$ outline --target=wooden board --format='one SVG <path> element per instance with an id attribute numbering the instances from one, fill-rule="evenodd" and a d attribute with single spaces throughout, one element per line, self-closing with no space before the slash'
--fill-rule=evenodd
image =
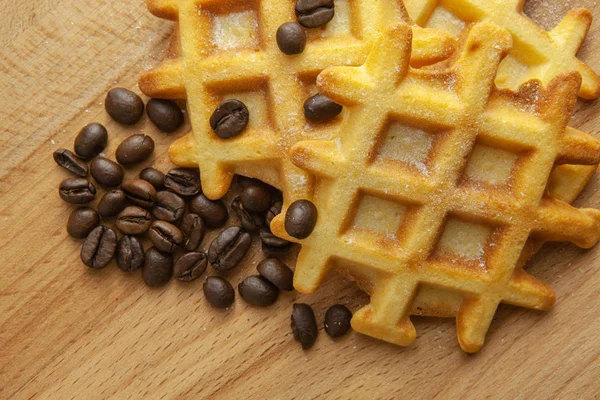
<path id="1" fill-rule="evenodd" d="M 48 0 L 3 0 L 0 18 L 0 364 L 0 398 L 219 398 L 223 399 L 330 398 L 594 398 L 600 395 L 600 247 L 585 252 L 567 244 L 548 245 L 530 262 L 530 271 L 554 287 L 558 302 L 552 311 L 544 313 L 504 306 L 499 309 L 482 352 L 466 356 L 457 345 L 454 320 L 414 318 L 419 335 L 415 344 L 403 349 L 353 333 L 335 342 L 321 331 L 315 348 L 305 353 L 293 339 L 289 325 L 292 302 L 301 301 L 313 304 L 321 327 L 326 308 L 336 302 L 347 303 L 354 310 L 367 300 L 353 285 L 334 275 L 318 294 L 309 297 L 287 292 L 276 305 L 267 309 L 251 308 L 238 298 L 232 310 L 221 312 L 210 309 L 202 295 L 201 280 L 187 285 L 174 281 L 162 289 L 151 290 L 143 284 L 139 272 L 127 276 L 114 266 L 94 272 L 79 262 L 80 242 L 67 236 L 64 225 L 72 208 L 59 199 L 56 186 L 68 174 L 53 164 L 52 152 L 59 147 L 71 147 L 75 133 L 86 124 L 97 120 L 109 127 L 110 143 L 106 153 L 112 156 L 119 141 L 136 132 L 150 133 L 157 141 L 154 164 L 165 170 L 171 167 L 165 155 L 168 144 L 186 130 L 169 136 L 157 132 L 146 119 L 128 130 L 109 120 L 102 103 L 108 89 L 117 85 L 136 89 L 137 75 L 160 61 L 173 25 L 150 16 L 142 1 Z M 594 0 L 540 1 L 528 2 L 528 11 L 549 28 L 571 7 L 586 6 L 599 18 L 600 8 Z M 581 103 L 571 125 L 596 135 L 600 133 L 600 102 Z M 595 23 L 580 56 L 600 71 L 600 23 Z M 600 206 L 599 181 L 596 177 L 577 205 Z M 253 271 L 256 255 L 230 278 L 234 285 Z"/>

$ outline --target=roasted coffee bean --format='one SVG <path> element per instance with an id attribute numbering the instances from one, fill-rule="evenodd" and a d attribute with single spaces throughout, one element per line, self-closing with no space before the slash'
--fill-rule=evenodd
<path id="1" fill-rule="evenodd" d="M 165 285 L 171 278 L 173 274 L 173 259 L 172 254 L 161 252 L 156 247 L 152 247 L 145 252 L 145 261 L 142 270 L 142 275 L 145 282 L 148 286 L 155 287 Z"/>
<path id="2" fill-rule="evenodd" d="M 107 112 L 113 119 L 122 124 L 127 125 L 135 125 L 141 118 L 144 111 L 144 104 L 141 98 L 135 93 L 124 88 L 114 88 L 109 91 L 105 100 L 105 108 Z"/>
<path id="3" fill-rule="evenodd" d="M 351 328 L 351 323 L 352 313 L 347 307 L 337 304 L 330 307 L 327 311 L 325 317 L 325 322 L 324 324 L 325 330 L 329 336 L 333 338 L 337 338 L 342 336 L 346 334 Z"/>
<path id="4" fill-rule="evenodd" d="M 142 208 L 135 206 L 128 206 L 118 214 L 116 221 L 117 228 L 123 233 L 127 235 L 140 235 L 148 231 L 152 223 L 152 218 L 149 212 Z"/>
<path id="5" fill-rule="evenodd" d="M 184 117 L 183 113 L 177 104 L 171 100 L 159 99 L 150 99 L 147 104 L 146 112 L 151 121 L 162 131 L 168 133 L 176 131 L 184 122 Z"/>
<path id="6" fill-rule="evenodd" d="M 249 232 L 253 232 L 259 229 L 262 224 L 262 216 L 257 213 L 252 213 L 246 210 L 242 204 L 240 196 L 238 196 L 232 201 L 231 207 L 238 217 L 240 221 L 241 225 L 244 230 Z"/>
<path id="7" fill-rule="evenodd" d="M 265 186 L 261 185 L 254 185 L 248 187 L 243 190 L 241 196 L 241 200 L 242 204 L 246 210 L 253 212 L 261 213 L 267 211 L 271 204 L 271 193 Z"/>
<path id="8" fill-rule="evenodd" d="M 84 127 L 77 135 L 74 142 L 74 149 L 76 154 L 83 159 L 91 159 L 100 154 L 106 146 L 108 139 L 108 133 L 105 127 L 98 123 L 93 123 Z"/>
<path id="9" fill-rule="evenodd" d="M 247 126 L 249 119 L 249 113 L 245 104 L 238 100 L 231 99 L 223 102 L 216 108 L 210 118 L 210 124 L 214 132 L 222 139 L 228 139 L 239 135 Z"/>
<path id="10" fill-rule="evenodd" d="M 156 200 L 157 193 L 153 186 L 148 182 L 144 180 L 138 179 L 131 179 L 123 182 L 121 188 L 129 200 L 136 204 L 146 208 L 152 208 Z"/>
<path id="11" fill-rule="evenodd" d="M 106 226 L 100 225 L 93 229 L 87 237 L 81 249 L 80 257 L 84 264 L 92 268 L 99 269 L 106 267 L 110 262 L 114 256 L 117 243 L 117 237 L 114 231 Z"/>
<path id="12" fill-rule="evenodd" d="M 67 178 L 61 182 L 59 189 L 59 196 L 65 201 L 74 204 L 83 204 L 91 202 L 95 198 L 96 192 L 95 186 L 88 180 L 84 178 Z"/>
<path id="13" fill-rule="evenodd" d="M 261 276 L 257 275 L 253 276 L 250 276 L 244 279 L 238 286 L 238 292 L 243 299 L 250 304 L 258 306 L 268 306 L 275 303 L 279 295 L 279 291 L 277 287 Z"/>
<path id="14" fill-rule="evenodd" d="M 337 116 L 343 111 L 343 107 L 323 95 L 320 93 L 309 98 L 304 104 L 304 111 L 306 119 L 315 122 L 326 122 L 331 120 Z"/>
<path id="15" fill-rule="evenodd" d="M 314 344 L 317 338 L 318 330 L 314 313 L 312 309 L 309 305 L 301 303 L 294 304 L 291 319 L 291 326 L 295 340 L 299 341 L 305 350 L 310 349 Z"/>
<path id="16" fill-rule="evenodd" d="M 318 213 L 316 206 L 310 200 L 298 200 L 291 204 L 285 216 L 285 229 L 289 235 L 298 239 L 306 239 L 313 231 L 317 221 Z"/>
<path id="17" fill-rule="evenodd" d="M 183 234 L 178 227 L 165 221 L 154 221 L 151 226 L 149 232 L 149 238 L 157 249 L 164 252 L 171 253 L 175 251 L 178 248 L 182 247 L 184 239 Z"/>
<path id="18" fill-rule="evenodd" d="M 320 27 L 328 23 L 334 16 L 334 0 L 297 0 L 296 2 L 295 11 L 298 21 L 301 25 L 307 28 L 315 28 Z"/>
<path id="19" fill-rule="evenodd" d="M 274 258 L 269 258 L 260 262 L 257 268 L 260 275 L 281 290 L 290 291 L 294 290 L 293 283 L 294 272 L 281 261 Z"/>
<path id="20" fill-rule="evenodd" d="M 124 177 L 124 171 L 122 167 L 115 162 L 104 157 L 97 156 L 91 161 L 90 168 L 90 172 L 93 178 L 100 184 L 106 187 L 114 187 L 120 185 Z"/>
<path id="21" fill-rule="evenodd" d="M 195 214 L 187 214 L 184 218 L 181 224 L 180 228 L 185 238 L 184 246 L 186 250 L 191 251 L 195 251 L 201 243 L 204 237 L 206 229 L 203 221 L 201 217 Z"/>
<path id="22" fill-rule="evenodd" d="M 289 55 L 299 54 L 304 51 L 306 43 L 306 34 L 300 24 L 293 22 L 287 22 L 279 27 L 276 34 L 276 40 L 279 48 L 284 54 Z"/>
<path id="23" fill-rule="evenodd" d="M 226 280 L 217 276 L 211 276 L 206 279 L 203 286 L 203 292 L 208 302 L 216 308 L 227 308 L 233 304 L 235 296 L 235 292 L 231 284 Z"/>
<path id="24" fill-rule="evenodd" d="M 158 219 L 173 223 L 178 223 L 181 219 L 185 211 L 185 201 L 177 195 L 168 191 L 162 191 L 157 193 L 156 201 L 152 210 L 153 216 Z"/>
<path id="25" fill-rule="evenodd" d="M 211 264 L 216 271 L 228 271 L 232 269 L 243 259 L 251 245 L 252 241 L 250 234 L 243 232 L 241 228 L 233 226 L 224 230 L 214 239 L 209 248 L 208 257 Z"/>
<path id="26" fill-rule="evenodd" d="M 265 183 L 257 179 L 239 175 L 237 177 L 237 183 L 240 188 L 244 189 L 250 186 L 255 185 L 263 185 L 268 186 Z"/>
<path id="27" fill-rule="evenodd" d="M 79 177 L 84 178 L 88 173 L 88 169 L 87 165 L 83 161 L 78 158 L 70 151 L 66 149 L 60 149 L 53 152 L 53 157 L 56 163 L 60 166 Z"/>
<path id="28" fill-rule="evenodd" d="M 117 245 L 116 256 L 117 264 L 120 269 L 126 272 L 130 272 L 141 268 L 144 264 L 145 258 L 143 245 L 137 237 L 124 235 L 119 241 Z"/>
<path id="29" fill-rule="evenodd" d="M 212 201 L 202 194 L 200 194 L 192 199 L 189 204 L 190 211 L 200 216 L 208 228 L 217 228 L 223 226 L 229 217 L 227 209 L 224 203 L 220 200 Z"/>
<path id="30" fill-rule="evenodd" d="M 71 237 L 81 239 L 86 238 L 90 232 L 100 224 L 100 218 L 98 214 L 94 209 L 87 207 L 83 207 L 75 210 L 70 214 L 67 224 L 67 231 Z"/>
<path id="31" fill-rule="evenodd" d="M 147 181 L 152 184 L 157 191 L 163 190 L 165 187 L 164 183 L 165 179 L 165 174 L 158 170 L 154 168 L 149 167 L 144 169 L 140 173 L 139 178 Z"/>
<path id="32" fill-rule="evenodd" d="M 280 214 L 282 209 L 283 203 L 279 201 L 273 204 L 267 212 L 265 217 L 267 226 L 270 227 L 272 221 L 276 216 Z"/>
<path id="33" fill-rule="evenodd" d="M 127 205 L 127 198 L 125 194 L 122 190 L 118 189 L 114 189 L 105 193 L 98 204 L 98 212 L 102 218 L 110 218 L 115 216 L 119 214 Z"/>
<path id="34" fill-rule="evenodd" d="M 166 188 L 182 196 L 192 196 L 201 192 L 201 188 L 199 171 L 196 169 L 176 168 L 169 171 L 165 177 L 164 184 Z"/>
<path id="35" fill-rule="evenodd" d="M 135 134 L 124 140 L 118 147 L 116 151 L 116 158 L 119 163 L 127 166 L 141 162 L 145 160 L 153 153 L 155 145 L 153 139 L 147 135 L 139 134 Z"/>
<path id="36" fill-rule="evenodd" d="M 206 269 L 208 264 L 206 252 L 191 252 L 183 255 L 176 262 L 174 268 L 174 278 L 181 281 L 192 281 L 200 277 Z"/>
<path id="37" fill-rule="evenodd" d="M 269 248 L 277 248 L 279 249 L 288 247 L 290 244 L 290 242 L 284 239 L 279 238 L 272 233 L 269 229 L 261 229 L 260 234 L 260 238 L 262 243 Z"/>

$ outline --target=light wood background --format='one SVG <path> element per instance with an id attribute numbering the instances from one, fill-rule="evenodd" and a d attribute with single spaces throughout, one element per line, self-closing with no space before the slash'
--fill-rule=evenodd
<path id="1" fill-rule="evenodd" d="M 322 331 L 314 348 L 305 353 L 292 338 L 289 323 L 292 302 L 301 301 L 313 304 L 321 327 L 325 308 L 340 301 L 355 310 L 368 299 L 340 277 L 334 275 L 316 296 L 285 294 L 275 306 L 265 309 L 251 308 L 238 298 L 232 310 L 222 312 L 209 308 L 201 292 L 202 279 L 188 285 L 174 281 L 162 289 L 151 290 L 144 285 L 139 272 L 127 276 L 112 264 L 103 271 L 92 271 L 79 262 L 80 241 L 69 238 L 64 227 L 72 207 L 58 199 L 57 186 L 68 174 L 53 163 L 52 152 L 59 147 L 72 148 L 74 136 L 83 125 L 95 121 L 106 124 L 111 138 L 106 154 L 112 157 L 118 142 L 137 131 L 151 134 L 157 143 L 154 163 L 165 171 L 171 167 L 165 155 L 169 142 L 185 133 L 185 128 L 170 137 L 160 133 L 146 120 L 127 130 L 110 121 L 102 104 L 107 90 L 117 85 L 135 89 L 138 74 L 161 60 L 173 25 L 149 15 L 143 1 L 53 0 L 1 0 L 0 23 L 0 398 L 52 398 L 56 399 L 137 398 L 303 399 L 314 398 L 541 398 L 590 399 L 600 395 L 600 247 L 585 252 L 567 244 L 549 245 L 530 262 L 530 271 L 554 287 L 558 300 L 554 309 L 544 314 L 502 305 L 493 323 L 485 347 L 478 355 L 464 355 L 456 342 L 454 320 L 414 318 L 419 336 L 414 345 L 403 349 L 353 333 L 335 342 Z M 600 18 L 600 6 L 594 0 L 530 1 L 526 9 L 548 29 L 572 6 L 587 6 Z M 599 136 L 600 102 L 581 103 L 571 125 Z M 580 56 L 600 71 L 600 23 L 595 23 Z M 599 181 L 596 177 L 577 204 L 600 207 Z M 255 248 L 244 267 L 229 278 L 235 285 L 254 270 L 259 251 Z"/>

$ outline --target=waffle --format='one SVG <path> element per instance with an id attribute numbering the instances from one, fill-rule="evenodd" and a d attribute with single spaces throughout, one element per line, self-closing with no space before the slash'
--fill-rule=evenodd
<path id="1" fill-rule="evenodd" d="M 490 23 L 473 25 L 453 68 L 443 71 L 410 70 L 411 28 L 403 24 L 385 32 L 362 67 L 329 67 L 317 79 L 319 91 L 347 108 L 348 116 L 337 140 L 300 142 L 290 149 L 292 162 L 316 176 L 313 200 L 320 214 L 312 236 L 300 241 L 285 234 L 282 214 L 273 220 L 272 231 L 277 235 L 302 244 L 295 271 L 295 288 L 302 293 L 314 293 L 332 267 L 354 278 L 371 297 L 371 303 L 356 312 L 351 323 L 356 331 L 403 346 L 412 343 L 417 335 L 409 317 L 423 296 L 426 305 L 442 314 L 456 313 L 458 341 L 465 352 L 479 351 L 499 302 L 540 310 L 550 309 L 556 299 L 553 290 L 521 268 L 536 241 L 569 241 L 588 249 L 600 238 L 600 210 L 578 209 L 549 196 L 547 188 L 556 161 L 574 165 L 595 164 L 600 157 L 600 141 L 567 126 L 576 102 L 582 78 L 575 72 L 557 77 L 545 85 L 536 80 L 525 83 L 516 92 L 494 88 L 497 68 L 512 44 L 510 33 Z"/>
<path id="2" fill-rule="evenodd" d="M 512 35 L 514 44 L 509 54 L 500 65 L 495 83 L 500 87 L 516 90 L 522 83 L 532 79 L 539 79 L 546 85 L 556 76 L 578 70 L 582 77 L 582 83 L 579 94 L 582 98 L 593 99 L 600 97 L 600 77 L 588 66 L 578 59 L 576 55 L 587 34 L 592 21 L 592 15 L 587 9 L 574 9 L 550 32 L 545 31 L 522 13 L 525 0 L 405 0 L 406 7 L 410 15 L 417 24 L 423 27 L 434 27 L 452 32 L 458 36 L 473 23 L 487 21 L 507 29 Z"/>
<path id="3" fill-rule="evenodd" d="M 331 65 L 360 65 L 365 61 L 374 37 L 386 27 L 398 21 L 409 21 L 402 1 L 338 0 L 335 4 L 336 15 L 324 29 L 307 30 L 308 39 L 305 51 L 298 56 L 285 56 L 276 45 L 275 33 L 281 24 L 296 20 L 293 0 L 218 1 L 214 0 L 148 0 L 150 12 L 160 17 L 178 21 L 181 38 L 181 52 L 179 58 L 169 60 L 142 75 L 139 86 L 147 96 L 165 98 L 187 98 L 193 133 L 173 143 L 169 151 L 170 158 L 175 164 L 186 167 L 200 166 L 203 191 L 208 198 L 217 199 L 225 194 L 235 173 L 260 179 L 282 190 L 286 203 L 308 196 L 312 191 L 312 177 L 291 163 L 287 155 L 289 148 L 298 141 L 309 139 L 330 139 L 336 137 L 343 115 L 330 123 L 310 123 L 304 118 L 303 105 L 306 99 L 317 93 L 314 84 L 318 72 Z M 235 138 L 224 140 L 213 134 L 208 118 L 220 102 L 231 97 L 245 102 L 251 115 L 247 130 Z M 449 33 L 415 27 L 415 50 L 411 62 L 414 67 L 434 63 L 451 56 L 457 42 Z"/>

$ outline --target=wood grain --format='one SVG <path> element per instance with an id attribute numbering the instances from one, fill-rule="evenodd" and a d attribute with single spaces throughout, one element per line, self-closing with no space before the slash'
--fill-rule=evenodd
<path id="1" fill-rule="evenodd" d="M 557 303 L 553 310 L 544 314 L 503 305 L 495 318 L 484 349 L 477 355 L 462 354 L 456 340 L 454 321 L 429 318 L 414 318 L 419 335 L 415 344 L 403 349 L 353 333 L 335 342 L 322 332 L 314 348 L 306 353 L 293 341 L 288 322 L 293 301 L 312 303 L 320 325 L 326 308 L 336 302 L 347 303 L 354 311 L 368 299 L 339 276 L 332 276 L 319 293 L 310 297 L 286 292 L 275 306 L 267 309 L 251 308 L 238 298 L 231 311 L 215 311 L 204 301 L 200 281 L 189 284 L 172 283 L 154 291 L 144 286 L 139 273 L 126 275 L 113 265 L 101 271 L 92 271 L 79 262 L 80 242 L 67 236 L 64 225 L 72 208 L 59 199 L 56 186 L 68 174 L 54 165 L 51 154 L 56 148 L 71 147 L 75 133 L 86 124 L 97 120 L 108 127 L 111 139 L 106 154 L 112 157 L 119 141 L 136 132 L 152 134 L 157 144 L 153 163 L 165 171 L 171 167 L 165 155 L 169 142 L 185 133 L 185 129 L 169 136 L 160 133 L 146 120 L 127 130 L 110 120 L 104 111 L 103 100 L 108 89 L 117 85 L 135 89 L 138 73 L 156 64 L 162 57 L 173 25 L 150 16 L 142 2 L 78 0 L 4 0 L 0 17 L 0 236 L 0 398 L 98 399 L 103 398 L 288 398 L 545 398 L 590 399 L 600 396 L 600 248 L 584 251 L 567 244 L 548 245 L 531 261 L 529 270 L 556 289 Z M 571 7 L 586 6 L 600 17 L 600 7 L 594 0 L 540 1 L 528 2 L 527 11 L 549 28 Z M 571 125 L 600 136 L 599 102 L 581 103 Z M 580 57 L 600 70 L 600 23 L 596 23 Z M 255 247 L 245 266 L 229 278 L 234 285 L 253 272 L 260 253 Z M 596 177 L 577 204 L 598 207 L 600 182 Z M 133 177 L 139 169 L 127 171 Z"/>

